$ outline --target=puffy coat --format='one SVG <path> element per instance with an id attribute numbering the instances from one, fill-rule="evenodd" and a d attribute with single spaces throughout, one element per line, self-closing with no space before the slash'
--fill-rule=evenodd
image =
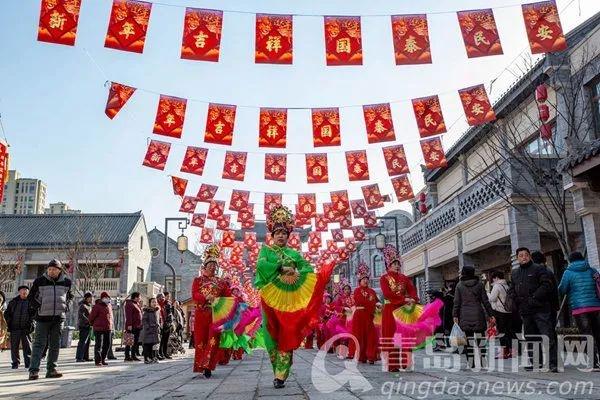
<path id="1" fill-rule="evenodd" d="M 54 279 L 50 278 L 46 273 L 34 280 L 28 296 L 30 302 L 30 306 L 37 311 L 36 321 L 47 322 L 60 320 L 64 320 L 73 297 L 71 291 L 72 281 L 66 277 L 64 273 L 61 272 L 58 278 Z"/>
<path id="2" fill-rule="evenodd" d="M 89 317 L 92 309 L 92 305 L 88 304 L 84 301 L 83 300 L 79 302 L 78 317 L 78 328 L 81 329 L 85 329 L 90 327 Z"/>
<path id="3" fill-rule="evenodd" d="M 102 300 L 98 299 L 93 307 L 89 317 L 89 322 L 90 324 L 96 332 L 105 332 L 113 330 L 113 318 L 112 305 L 102 302 Z"/>
<path id="4" fill-rule="evenodd" d="M 558 288 L 560 293 L 568 296 L 569 303 L 572 310 L 585 307 L 600 307 L 600 299 L 597 298 L 595 282 L 592 275 L 598 271 L 590 267 L 588 263 L 584 260 L 571 262 L 563 274 L 561 281 Z"/>
<path id="5" fill-rule="evenodd" d="M 530 261 L 529 263 L 513 268 L 511 273 L 512 277 L 512 286 L 509 295 L 512 295 L 517 305 L 520 315 L 530 315 L 541 312 L 550 312 L 553 307 L 553 296 L 556 296 L 556 290 L 552 279 L 552 273 L 543 266 Z"/>
<path id="6" fill-rule="evenodd" d="M 24 330 L 28 332 L 33 332 L 33 315 L 30 307 L 30 303 L 28 299 L 22 299 L 18 296 L 10 301 L 4 314 L 4 316 L 8 325 L 8 331 L 11 332 L 19 330 Z"/>
<path id="7" fill-rule="evenodd" d="M 492 316 L 492 309 L 482 283 L 476 277 L 465 280 L 461 280 L 456 287 L 455 296 L 453 306 L 453 317 L 458 318 L 461 329 L 465 331 L 473 331 L 480 332 L 485 331 L 487 324 L 487 319 Z"/>
<path id="8" fill-rule="evenodd" d="M 140 329 L 142 326 L 142 311 L 140 305 L 136 303 L 131 299 L 127 299 L 124 304 L 125 318 L 125 328 L 130 326 L 134 329 Z"/>
<path id="9" fill-rule="evenodd" d="M 143 312 L 142 321 L 142 330 L 140 336 L 140 341 L 144 344 L 155 344 L 160 342 L 160 312 L 158 307 L 156 308 L 144 308 Z"/>

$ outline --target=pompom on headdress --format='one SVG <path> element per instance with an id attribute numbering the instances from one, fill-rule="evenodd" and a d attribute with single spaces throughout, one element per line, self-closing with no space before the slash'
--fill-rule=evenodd
<path id="1" fill-rule="evenodd" d="M 203 266 L 205 266 L 210 262 L 214 262 L 218 264 L 220 256 L 220 247 L 216 244 L 212 244 L 208 246 L 207 246 L 203 254 Z"/>
<path id="2" fill-rule="evenodd" d="M 386 268 L 389 268 L 393 262 L 397 261 L 401 264 L 401 259 L 399 255 L 395 246 L 391 245 L 392 244 L 388 244 L 384 247 L 383 252 L 385 263 Z"/>
<path id="3" fill-rule="evenodd" d="M 370 278 L 370 269 L 368 265 L 363 261 L 361 261 L 358 266 L 357 269 L 357 277 L 359 282 L 364 278 Z"/>
<path id="4" fill-rule="evenodd" d="M 267 227 L 269 231 L 273 234 L 277 231 L 281 229 L 285 230 L 288 234 L 291 233 L 294 227 L 294 216 L 290 209 L 282 205 L 275 205 L 271 210 L 268 216 L 267 221 Z"/>

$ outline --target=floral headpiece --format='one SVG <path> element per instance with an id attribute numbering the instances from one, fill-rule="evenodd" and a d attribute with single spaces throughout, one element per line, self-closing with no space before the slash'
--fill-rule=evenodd
<path id="1" fill-rule="evenodd" d="M 273 234 L 278 230 L 283 229 L 288 233 L 291 233 L 294 227 L 294 216 L 290 209 L 282 205 L 275 205 L 271 210 L 268 216 L 267 221 L 267 227 L 269 231 Z"/>
<path id="2" fill-rule="evenodd" d="M 350 283 L 347 278 L 343 277 L 338 283 L 334 283 L 333 286 L 333 295 L 336 297 L 342 294 L 343 292 L 343 288 L 346 286 L 350 286 Z"/>
<path id="3" fill-rule="evenodd" d="M 363 261 L 361 261 L 358 266 L 357 269 L 357 273 L 358 281 L 362 280 L 364 278 L 369 278 L 370 276 L 370 269 L 367 264 Z"/>
<path id="4" fill-rule="evenodd" d="M 394 245 L 388 244 L 384 247 L 383 252 L 385 263 L 386 268 L 389 268 L 393 262 L 398 261 L 401 265 L 401 259 L 399 255 L 398 254 L 397 250 Z"/>

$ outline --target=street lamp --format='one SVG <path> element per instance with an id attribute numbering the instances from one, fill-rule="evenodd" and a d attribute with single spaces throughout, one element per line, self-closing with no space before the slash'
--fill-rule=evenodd
<path id="1" fill-rule="evenodd" d="M 398 227 L 398 222 L 396 216 L 384 216 L 382 217 L 376 217 L 377 220 L 392 220 L 394 224 L 394 231 L 395 237 L 396 251 L 400 252 L 399 242 Z M 375 237 L 376 243 L 376 248 L 382 250 L 385 246 L 385 235 L 381 233 L 381 230 L 380 233 Z"/>
<path id="2" fill-rule="evenodd" d="M 187 218 L 165 218 L 164 249 L 163 253 L 164 255 L 164 264 L 170 268 L 172 275 L 172 296 L 173 304 L 176 300 L 177 295 L 176 290 L 176 274 L 174 268 L 168 260 L 169 239 L 168 234 L 168 223 L 172 221 L 178 221 L 178 226 L 181 231 L 181 235 L 177 239 L 177 248 L 181 253 L 185 252 L 188 248 L 188 238 L 184 234 L 185 229 L 187 228 L 189 222 Z"/>
<path id="3" fill-rule="evenodd" d="M 177 245 L 178 251 L 180 251 L 182 253 L 188 250 L 188 237 L 183 234 L 183 231 L 182 233 L 177 239 Z"/>
<path id="4" fill-rule="evenodd" d="M 382 250 L 385 248 L 386 242 L 386 236 L 380 231 L 375 237 L 375 246 L 378 250 Z"/>

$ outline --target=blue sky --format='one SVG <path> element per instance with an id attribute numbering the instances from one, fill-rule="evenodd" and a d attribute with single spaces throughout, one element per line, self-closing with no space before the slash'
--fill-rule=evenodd
<path id="1" fill-rule="evenodd" d="M 154 4 L 144 55 L 103 48 L 112 0 L 83 0 L 75 48 L 36 42 L 40 2 L 36 0 L 3 0 L 0 6 L 0 111 L 11 149 L 11 167 L 28 177 L 35 177 L 47 182 L 49 202 L 63 201 L 85 212 L 128 212 L 143 209 L 148 227 L 162 226 L 164 216 L 177 216 L 180 200 L 172 195 L 169 174 L 177 174 L 187 144 L 211 148 L 204 177 L 189 176 L 188 193 L 195 193 L 202 182 L 248 190 L 292 193 L 316 191 L 319 201 L 328 201 L 327 191 L 348 188 L 351 198 L 360 198 L 362 182 L 348 183 L 343 151 L 368 148 L 372 182 L 379 182 L 383 193 L 393 193 L 379 149 L 392 143 L 368 145 L 360 106 L 341 109 L 342 146 L 329 149 L 330 183 L 326 185 L 306 185 L 303 153 L 321 151 L 313 148 L 309 110 L 289 111 L 287 152 L 299 153 L 288 157 L 288 182 L 282 183 L 263 181 L 263 155 L 249 154 L 246 182 L 224 181 L 220 179 L 225 147 L 203 144 L 206 104 L 192 101 L 188 105 L 182 139 L 173 145 L 165 173 L 140 166 L 149 136 L 162 141 L 164 137 L 151 134 L 159 95 L 139 91 L 112 122 L 103 114 L 107 95 L 106 79 L 164 94 L 221 103 L 287 107 L 310 107 L 370 104 L 439 94 L 446 122 L 452 128 L 444 138 L 446 148 L 459 138 L 466 125 L 456 90 L 500 77 L 489 96 L 496 99 L 502 86 L 514 79 L 515 58 L 528 47 L 520 8 L 516 0 L 404 1 L 368 0 L 302 1 L 226 1 L 162 0 L 179 8 Z M 338 15 L 433 13 L 429 15 L 433 65 L 395 66 L 389 16 L 366 17 L 362 18 L 364 65 L 359 67 L 326 67 L 322 17 L 294 17 L 294 66 L 254 64 L 254 12 Z M 225 13 L 220 63 L 181 60 L 179 55 L 185 6 L 246 11 L 250 13 Z M 442 12 L 493 7 L 505 55 L 468 60 L 466 56 L 455 13 Z M 422 187 L 421 156 L 416 125 L 409 100 L 392 104 L 397 142 L 405 144 L 415 191 Z M 239 108 L 232 150 L 265 152 L 258 148 L 258 108 Z M 593 0 L 559 0 L 563 28 L 568 31 L 600 10 L 600 2 Z M 217 197 L 229 200 L 230 190 L 223 188 Z M 252 194 L 251 202 L 262 203 L 262 193 Z M 407 208 L 407 204 L 392 204 L 393 208 Z M 284 200 L 293 203 L 296 196 L 288 196 Z"/>

